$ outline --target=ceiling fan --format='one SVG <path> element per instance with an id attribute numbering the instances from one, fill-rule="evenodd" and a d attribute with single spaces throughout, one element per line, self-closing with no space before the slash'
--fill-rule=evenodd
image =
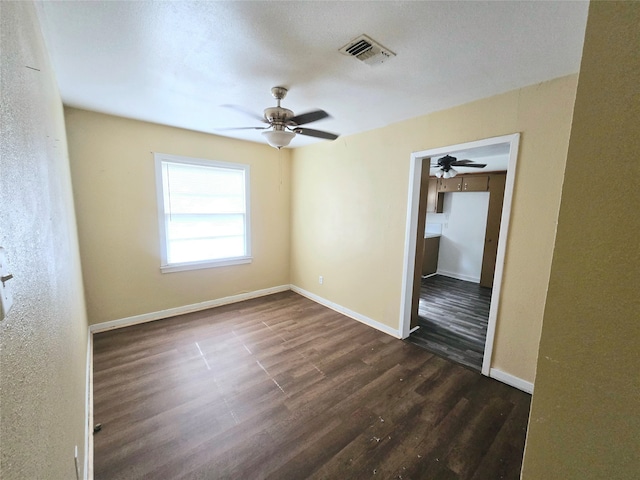
<path id="1" fill-rule="evenodd" d="M 455 157 L 447 155 L 437 160 L 435 164 L 431 163 L 431 168 L 437 168 L 435 175 L 439 178 L 454 178 L 459 172 L 453 168 L 454 166 L 476 168 L 482 168 L 486 167 L 486 164 L 475 163 L 471 160 L 459 160 Z"/>
<path id="2" fill-rule="evenodd" d="M 268 143 L 275 148 L 279 149 L 288 145 L 295 136 L 297 134 L 330 140 L 334 140 L 340 136 L 329 132 L 300 127 L 301 126 L 329 117 L 329 114 L 323 110 L 316 110 L 297 115 L 291 110 L 281 107 L 280 103 L 285 97 L 288 91 L 285 87 L 273 87 L 271 90 L 272 95 L 277 101 L 277 106 L 266 108 L 263 117 L 259 116 L 247 111 L 240 107 L 232 105 L 224 105 L 225 107 L 234 109 L 243 113 L 251 116 L 257 120 L 268 125 L 264 127 L 250 127 L 228 128 L 222 130 L 252 129 L 261 130 L 266 130 L 262 133 L 266 138 Z"/>

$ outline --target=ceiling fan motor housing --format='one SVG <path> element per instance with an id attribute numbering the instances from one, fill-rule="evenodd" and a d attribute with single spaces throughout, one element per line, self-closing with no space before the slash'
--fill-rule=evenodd
<path id="1" fill-rule="evenodd" d="M 276 106 L 278 107 L 269 107 L 264 110 L 264 116 L 267 121 L 275 125 L 282 124 L 282 125 L 286 124 L 288 120 L 294 117 L 294 113 L 290 110 L 282 107 Z"/>
<path id="2" fill-rule="evenodd" d="M 456 158 L 449 155 L 446 155 L 438 160 L 438 165 L 441 167 L 442 171 L 446 172 L 450 170 L 452 166 L 452 162 L 453 163 L 457 160 Z"/>

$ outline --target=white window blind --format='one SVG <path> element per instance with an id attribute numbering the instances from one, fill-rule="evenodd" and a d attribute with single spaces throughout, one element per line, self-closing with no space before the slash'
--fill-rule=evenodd
<path id="1" fill-rule="evenodd" d="M 250 258 L 248 193 L 249 167 L 245 165 L 217 162 L 156 154 L 156 167 L 160 192 L 158 196 L 159 205 L 163 271 L 171 271 L 248 262 Z"/>

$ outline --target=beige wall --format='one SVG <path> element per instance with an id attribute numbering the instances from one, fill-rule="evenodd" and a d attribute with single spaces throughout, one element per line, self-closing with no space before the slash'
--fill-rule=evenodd
<path id="1" fill-rule="evenodd" d="M 536 359 L 552 253 L 577 77 L 572 75 L 421 117 L 380 129 L 298 149 L 293 152 L 292 175 L 292 232 L 291 283 L 397 330 L 399 324 L 410 156 L 412 152 L 517 132 L 522 132 L 504 274 L 503 297 L 500 306 L 492 367 L 530 382 L 534 380 Z M 324 283 L 319 286 L 318 275 L 323 275 Z"/>
<path id="2" fill-rule="evenodd" d="M 266 146 L 69 108 L 66 117 L 90 324 L 188 305 L 251 291 L 291 283 L 397 330 L 399 324 L 409 160 L 410 152 L 522 131 L 506 266 L 492 367 L 532 382 L 549 271 L 576 80 L 576 76 L 569 76 L 397 124 L 386 128 L 294 150 L 278 151 Z M 153 151 L 252 164 L 253 264 L 165 274 L 159 272 L 159 247 L 153 162 Z M 289 154 L 296 158 L 291 179 Z M 324 285 L 318 285 L 318 275 L 324 275 Z"/>
<path id="3" fill-rule="evenodd" d="M 638 342 L 640 338 L 640 196 L 637 185 L 640 174 L 640 54 L 640 3 L 593 2 L 590 7 L 562 194 L 562 200 L 538 360 L 538 368 L 523 469 L 523 479 L 637 479 L 640 471 L 640 356 Z"/>
<path id="4" fill-rule="evenodd" d="M 0 322 L 0 476 L 4 479 L 75 479 L 74 450 L 78 445 L 81 477 L 84 469 L 86 367 L 88 337 L 64 123 L 61 101 L 41 35 L 33 4 L 25 2 L 0 2 L 0 22 L 2 61 L 1 71 L 0 200 L 0 245 L 6 249 L 10 273 L 15 277 L 7 283 L 13 288 L 14 306 L 5 319 Z"/>
<path id="5" fill-rule="evenodd" d="M 89 321 L 92 324 L 194 304 L 289 283 L 289 265 L 290 167 L 289 152 L 256 143 L 246 142 L 71 108 L 65 110 L 85 288 Z M 251 165 L 252 264 L 161 274 L 160 269 L 159 235 L 153 152 L 224 161 L 244 163 Z"/>

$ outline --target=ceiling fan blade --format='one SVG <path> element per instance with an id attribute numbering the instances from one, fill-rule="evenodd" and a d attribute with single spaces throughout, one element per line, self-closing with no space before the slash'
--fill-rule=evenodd
<path id="1" fill-rule="evenodd" d="M 292 117 L 287 123 L 295 125 L 301 125 L 313 122 L 329 117 L 329 114 L 323 110 L 317 110 L 308 112 Z"/>
<path id="2" fill-rule="evenodd" d="M 217 131 L 222 131 L 241 130 L 261 130 L 271 128 L 269 127 L 230 127 L 226 128 L 216 128 Z"/>
<path id="3" fill-rule="evenodd" d="M 299 134 L 319 138 L 331 140 L 337 139 L 340 136 L 329 132 L 328 132 L 311 129 L 303 128 L 295 128 L 293 131 L 297 134 Z"/>
<path id="4" fill-rule="evenodd" d="M 452 165 L 456 165 L 461 166 L 467 164 L 473 163 L 473 161 L 472 160 L 464 159 L 462 160 L 454 160 L 456 161 L 452 162 Z"/>
<path id="5" fill-rule="evenodd" d="M 220 107 L 231 109 L 243 114 L 263 123 L 268 123 L 268 121 L 262 116 L 248 110 L 243 107 L 237 105 L 225 104 Z"/>
<path id="6" fill-rule="evenodd" d="M 486 167 L 486 164 L 479 164 L 471 163 L 473 164 L 469 164 L 459 165 L 461 167 L 468 168 L 482 168 Z M 454 164 L 452 165 L 457 166 L 459 166 L 455 164 Z"/>

